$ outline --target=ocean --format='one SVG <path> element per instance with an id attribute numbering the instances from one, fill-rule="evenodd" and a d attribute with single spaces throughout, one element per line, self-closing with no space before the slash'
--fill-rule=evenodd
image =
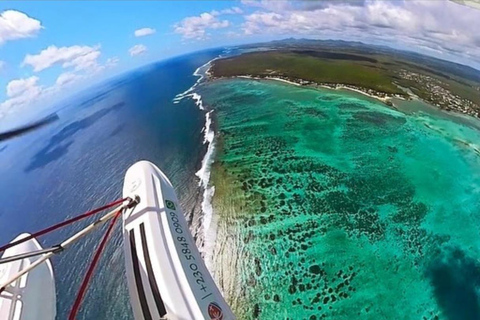
<path id="1" fill-rule="evenodd" d="M 198 229 L 203 194 L 199 184 L 201 179 L 195 176 L 202 167 L 202 161 L 207 151 L 208 144 L 204 144 L 205 112 L 199 108 L 195 99 L 175 99 L 177 95 L 190 89 L 199 79 L 198 68 L 219 55 L 223 50 L 210 50 L 182 56 L 150 65 L 116 78 L 83 93 L 73 101 L 68 101 L 57 110 L 59 120 L 35 131 L 0 144 L 0 243 L 6 243 L 21 233 L 36 231 L 121 197 L 124 175 L 129 166 L 139 160 L 146 159 L 156 164 L 168 175 L 178 194 L 182 207 L 194 230 Z M 84 301 L 78 319 L 132 319 L 124 268 L 121 227 L 119 223 L 101 260 Z M 72 305 L 93 251 L 103 232 L 99 230 L 84 241 L 79 242 L 52 260 L 56 279 L 57 301 L 57 319 L 65 319 Z M 88 223 L 83 222 L 41 238 L 40 242 L 44 247 L 58 243 Z"/>

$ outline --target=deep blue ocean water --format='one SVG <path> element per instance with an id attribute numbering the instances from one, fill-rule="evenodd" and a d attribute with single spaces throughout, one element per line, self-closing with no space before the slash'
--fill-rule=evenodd
<path id="1" fill-rule="evenodd" d="M 147 159 L 157 164 L 169 177 L 176 189 L 184 211 L 190 219 L 199 213 L 199 205 L 202 196 L 195 173 L 200 167 L 205 150 L 202 130 L 205 124 L 205 115 L 191 99 L 183 99 L 177 104 L 172 104 L 172 99 L 192 86 L 199 79 L 192 74 L 197 68 L 220 54 L 221 50 L 212 50 L 182 56 L 147 66 L 91 89 L 74 101 L 67 104 L 58 111 L 59 120 L 32 133 L 0 143 L 0 244 L 8 242 L 22 232 L 32 232 L 111 201 L 121 196 L 124 175 L 129 166 L 141 159 Z M 119 222 L 97 269 L 83 304 L 78 319 L 132 319 L 125 277 L 121 225 Z M 66 319 L 93 251 L 103 232 L 99 230 L 85 240 L 78 243 L 52 260 L 56 278 L 57 300 L 57 319 Z M 83 227 L 87 221 L 39 239 L 43 246 L 54 245 Z"/>

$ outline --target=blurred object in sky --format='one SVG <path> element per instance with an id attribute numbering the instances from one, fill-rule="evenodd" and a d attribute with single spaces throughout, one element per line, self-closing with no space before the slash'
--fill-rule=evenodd
<path id="1" fill-rule="evenodd" d="M 42 119 L 35 122 L 24 125 L 20 127 L 18 127 L 1 132 L 0 133 L 0 142 L 25 134 L 34 130 L 42 127 L 59 119 L 58 115 L 54 113 Z"/>

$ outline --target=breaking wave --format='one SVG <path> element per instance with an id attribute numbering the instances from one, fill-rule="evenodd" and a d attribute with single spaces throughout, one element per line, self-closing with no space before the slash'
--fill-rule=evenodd
<path id="1" fill-rule="evenodd" d="M 205 155 L 202 160 L 201 168 L 195 173 L 199 180 L 199 185 L 203 190 L 203 197 L 201 205 L 202 212 L 201 223 L 203 246 L 201 249 L 205 257 L 205 262 L 211 271 L 210 261 L 212 254 L 212 247 L 215 241 L 215 231 L 212 224 L 213 212 L 212 200 L 215 192 L 215 187 L 210 184 L 211 167 L 214 161 L 215 141 L 215 133 L 212 127 L 212 116 L 213 110 L 205 112 L 205 125 L 202 131 L 204 134 L 203 144 L 207 144 L 207 150 Z M 218 58 L 215 58 L 195 70 L 193 75 L 199 77 L 193 86 L 184 92 L 176 95 L 172 103 L 177 104 L 185 98 L 190 98 L 195 101 L 196 106 L 201 110 L 205 111 L 201 95 L 194 91 L 207 75 L 212 62 Z"/>

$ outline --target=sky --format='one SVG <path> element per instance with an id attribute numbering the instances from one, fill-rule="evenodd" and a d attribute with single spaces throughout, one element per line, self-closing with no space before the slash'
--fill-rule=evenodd
<path id="1" fill-rule="evenodd" d="M 0 125 L 15 115 L 32 113 L 94 83 L 147 64 L 181 54 L 207 48 L 273 40 L 291 37 L 303 38 L 352 40 L 415 51 L 480 69 L 480 11 L 448 0 L 405 0 L 389 1 L 385 0 L 287 1 L 244 0 L 240 1 L 78 1 L 74 2 L 56 1 L 0 2 Z"/>

